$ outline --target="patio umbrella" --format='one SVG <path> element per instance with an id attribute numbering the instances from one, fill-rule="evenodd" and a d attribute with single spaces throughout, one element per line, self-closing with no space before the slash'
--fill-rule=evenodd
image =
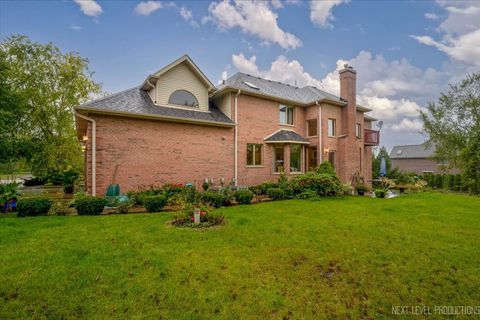
<path id="1" fill-rule="evenodd" d="M 379 173 L 380 177 L 382 177 L 386 176 L 386 161 L 384 157 L 382 157 L 380 161 L 380 169 Z"/>

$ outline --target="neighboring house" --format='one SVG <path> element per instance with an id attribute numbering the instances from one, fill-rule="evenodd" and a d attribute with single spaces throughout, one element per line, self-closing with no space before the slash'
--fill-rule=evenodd
<path id="1" fill-rule="evenodd" d="M 343 182 L 351 182 L 353 175 L 358 173 L 368 183 L 371 179 L 372 146 L 378 145 L 380 133 L 371 129 L 371 122 L 377 120 L 364 114 L 371 110 L 356 104 L 356 71 L 347 65 L 340 72 L 341 93 L 339 97 L 311 86 L 297 87 L 240 73 L 233 75 L 216 88 L 188 56 L 184 56 L 146 78 L 140 86 L 76 107 L 76 121 L 78 137 L 84 143 L 85 167 L 85 181 L 87 192 L 93 194 L 103 194 L 110 183 L 118 183 L 123 191 L 134 190 L 142 186 L 159 185 L 166 183 L 192 183 L 199 187 L 206 178 L 217 185 L 221 183 L 244 185 L 258 184 L 267 180 L 276 181 L 282 171 L 288 176 L 294 176 L 314 168 L 323 161 L 330 161 Z"/>
<path id="2" fill-rule="evenodd" d="M 446 170 L 445 164 L 437 163 L 433 158 L 435 151 L 435 144 L 428 145 L 426 142 L 418 145 L 414 145 L 394 146 L 390 154 L 393 168 L 397 167 L 401 170 L 409 172 L 414 172 L 418 174 L 447 172 L 454 173 L 458 173 L 457 169 Z"/>

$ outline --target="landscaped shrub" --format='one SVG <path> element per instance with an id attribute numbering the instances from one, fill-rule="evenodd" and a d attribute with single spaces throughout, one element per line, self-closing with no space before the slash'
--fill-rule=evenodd
<path id="1" fill-rule="evenodd" d="M 250 204 L 254 196 L 253 192 L 249 190 L 237 190 L 233 195 L 236 201 L 240 204 Z"/>
<path id="2" fill-rule="evenodd" d="M 442 183 L 442 188 L 445 190 L 450 190 L 450 185 L 452 184 L 453 186 L 453 175 L 448 174 L 444 174 L 443 176 Z"/>
<path id="3" fill-rule="evenodd" d="M 385 196 L 385 190 L 383 189 L 375 189 L 375 197 L 380 198 L 384 198 Z"/>
<path id="4" fill-rule="evenodd" d="M 132 207 L 134 206 L 134 202 L 133 201 L 129 199 L 130 200 L 120 202 L 116 205 L 115 212 L 118 214 L 127 214 Z"/>
<path id="5" fill-rule="evenodd" d="M 335 195 L 341 190 L 340 183 L 337 177 L 329 174 L 312 172 L 308 172 L 298 176 L 290 180 L 290 185 L 295 195 L 302 192 L 307 189 L 315 191 L 318 195 L 323 196 L 330 196 Z"/>
<path id="6" fill-rule="evenodd" d="M 207 204 L 184 204 L 180 211 L 176 214 L 172 222 L 172 224 L 179 227 L 183 227 L 202 228 L 220 224 L 224 222 L 224 215 L 219 211 L 215 210 Z M 194 219 L 194 209 L 197 208 L 200 210 L 200 224 L 195 224 Z"/>
<path id="7" fill-rule="evenodd" d="M 266 195 L 267 190 L 271 188 L 275 188 L 278 187 L 278 183 L 273 182 L 269 181 L 267 181 L 255 186 L 248 187 L 250 188 L 248 189 L 255 193 L 255 195 Z"/>
<path id="8" fill-rule="evenodd" d="M 54 203 L 53 203 L 48 212 L 48 215 L 51 216 L 65 216 L 70 215 L 71 212 L 69 206 L 66 202 L 62 201 L 58 201 Z"/>
<path id="9" fill-rule="evenodd" d="M 89 196 L 85 196 L 79 198 L 75 200 L 74 205 L 76 210 L 79 215 L 98 215 L 103 212 L 103 210 L 106 204 L 106 200 L 104 198 L 98 197 Z"/>
<path id="10" fill-rule="evenodd" d="M 18 215 L 19 217 L 34 216 L 47 215 L 53 202 L 49 199 L 42 197 L 37 197 L 35 198 L 28 198 L 19 200 L 17 205 Z"/>
<path id="11" fill-rule="evenodd" d="M 454 177 L 454 191 L 461 191 L 463 190 L 462 183 L 462 179 L 461 174 L 456 174 Z"/>
<path id="12" fill-rule="evenodd" d="M 159 195 L 155 196 L 148 196 L 144 198 L 144 205 L 148 212 L 158 212 L 162 210 L 167 203 L 167 198 L 163 195 Z"/>
<path id="13" fill-rule="evenodd" d="M 340 194 L 343 195 L 351 195 L 353 191 L 353 188 L 351 184 L 349 183 L 342 183 L 344 184 L 340 184 Z"/>
<path id="14" fill-rule="evenodd" d="M 225 198 L 223 194 L 210 191 L 207 191 L 200 194 L 200 201 L 203 203 L 208 204 L 214 207 L 214 208 L 218 208 L 224 205 Z"/>
<path id="15" fill-rule="evenodd" d="M 321 174 L 327 174 L 331 175 L 336 176 L 336 173 L 333 167 L 330 162 L 326 161 L 324 161 L 317 167 L 316 172 L 316 173 Z"/>
<path id="16" fill-rule="evenodd" d="M 307 189 L 296 195 L 297 200 L 298 199 L 302 199 L 317 200 L 321 198 L 315 191 L 308 189 Z"/>
<path id="17" fill-rule="evenodd" d="M 282 200 L 286 198 L 285 191 L 281 188 L 271 188 L 267 190 L 267 195 L 273 200 Z"/>
<path id="18" fill-rule="evenodd" d="M 437 189 L 438 189 L 442 188 L 443 184 L 443 175 L 441 174 L 435 174 L 435 176 L 433 182 L 433 187 Z"/>

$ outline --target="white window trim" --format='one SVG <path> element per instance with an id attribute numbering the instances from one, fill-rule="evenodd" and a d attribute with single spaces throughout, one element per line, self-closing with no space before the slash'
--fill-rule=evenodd
<path id="1" fill-rule="evenodd" d="M 327 137 L 332 137 L 332 138 L 336 137 L 336 119 L 332 118 L 328 118 L 327 121 Z M 333 125 L 333 135 L 330 135 L 329 125 L 330 121 L 328 120 L 334 120 L 332 121 Z"/>
<path id="2" fill-rule="evenodd" d="M 278 105 L 279 119 L 279 125 L 285 126 L 289 126 L 294 127 L 295 125 L 295 107 L 291 105 L 281 104 Z M 292 113 L 292 124 L 287 123 L 282 123 L 280 120 L 280 108 L 281 106 L 285 106 L 287 109 L 285 112 L 285 117 L 287 121 L 288 119 L 288 115 L 287 117 L 288 111 L 287 113 L 288 108 L 291 108 L 293 110 Z"/>

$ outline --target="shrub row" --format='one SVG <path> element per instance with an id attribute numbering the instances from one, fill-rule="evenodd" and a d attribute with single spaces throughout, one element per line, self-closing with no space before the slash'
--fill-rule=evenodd
<path id="1" fill-rule="evenodd" d="M 337 177 L 333 168 L 329 162 L 324 162 L 313 172 L 308 172 L 297 176 L 289 180 L 282 173 L 277 183 L 267 181 L 259 185 L 250 187 L 249 189 L 258 195 L 266 195 L 273 200 L 279 200 L 292 198 L 307 199 L 314 199 L 325 196 L 332 196 L 347 193 L 351 190 L 351 186 L 342 185 Z"/>
<path id="2" fill-rule="evenodd" d="M 461 174 L 426 174 L 422 176 L 423 180 L 427 181 L 429 187 L 436 189 L 440 189 L 452 191 L 466 191 L 464 185 Z"/>

